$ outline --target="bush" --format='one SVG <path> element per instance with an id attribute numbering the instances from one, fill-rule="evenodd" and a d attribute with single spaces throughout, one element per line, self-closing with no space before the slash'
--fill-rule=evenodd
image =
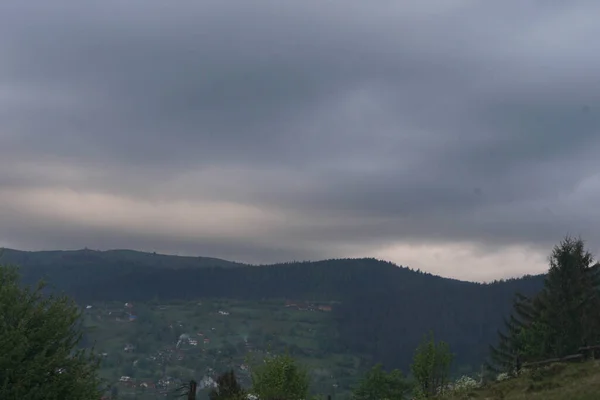
<path id="1" fill-rule="evenodd" d="M 479 382 L 472 378 L 468 376 L 463 376 L 457 380 L 454 384 L 453 387 L 453 391 L 466 391 L 474 389 L 479 387 L 480 386 Z"/>
<path id="2" fill-rule="evenodd" d="M 18 269 L 13 267 L 0 266 L 0 399 L 17 399 L 38 400 L 49 399 L 98 400 L 101 394 L 100 383 L 97 373 L 100 360 L 89 351 L 78 348 L 82 338 L 81 314 L 76 304 L 69 298 L 62 296 L 43 296 L 44 283 L 40 282 L 34 289 L 20 287 Z"/>
<path id="3" fill-rule="evenodd" d="M 307 370 L 296 363 L 294 359 L 288 355 L 279 355 L 265 359 L 264 364 L 253 368 L 252 375 L 252 393 L 262 400 L 276 399 L 297 400 L 307 399 L 310 381 Z"/>

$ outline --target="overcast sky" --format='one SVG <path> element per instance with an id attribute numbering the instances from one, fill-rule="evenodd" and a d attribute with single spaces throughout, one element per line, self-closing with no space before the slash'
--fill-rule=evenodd
<path id="1" fill-rule="evenodd" d="M 549 250 L 566 234 L 581 235 L 595 254 L 600 253 L 600 50 L 600 1 L 372 0 L 173 0 L 41 0 L 37 1 L 3 0 L 0 4 L 0 245 L 26 250 L 127 248 L 185 255 L 202 255 L 254 263 L 346 257 L 374 256 L 441 275 L 477 281 L 544 271 Z"/>

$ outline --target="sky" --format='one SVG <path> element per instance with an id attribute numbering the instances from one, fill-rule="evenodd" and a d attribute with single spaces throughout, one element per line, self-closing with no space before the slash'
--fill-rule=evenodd
<path id="1" fill-rule="evenodd" d="M 600 50 L 595 38 L 600 37 L 600 2 L 592 1 L 372 0 L 251 0 L 108 0 L 89 2 L 78 0 L 5 0 L 0 3 L 0 245 L 24 250 L 125 248 L 183 255 L 201 255 L 252 263 L 351 257 L 376 257 L 443 276 L 478 281 L 545 272 L 549 251 L 566 235 L 581 236 L 594 254 L 600 254 Z"/>

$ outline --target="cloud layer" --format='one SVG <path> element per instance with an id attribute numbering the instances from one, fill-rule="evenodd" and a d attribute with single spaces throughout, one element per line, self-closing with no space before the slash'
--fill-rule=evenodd
<path id="1" fill-rule="evenodd" d="M 183 254 L 199 254 L 257 263 L 298 259 L 374 255 L 449 276 L 481 280 L 543 270 L 547 251 L 565 234 L 583 235 L 592 250 L 599 251 L 600 158 L 600 57 L 593 40 L 600 32 L 596 19 L 600 2 L 574 1 L 559 5 L 547 2 L 413 1 L 210 1 L 109 0 L 91 3 L 63 0 L 28 2 L 7 0 L 0 9 L 0 242 L 16 248 L 133 248 Z"/>

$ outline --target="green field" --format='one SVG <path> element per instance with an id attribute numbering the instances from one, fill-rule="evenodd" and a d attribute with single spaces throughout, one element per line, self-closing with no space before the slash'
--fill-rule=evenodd
<path id="1" fill-rule="evenodd" d="M 217 299 L 190 301 L 178 301 L 163 303 L 100 303 L 85 305 L 83 313 L 88 340 L 95 342 L 95 351 L 102 355 L 101 375 L 118 390 L 120 397 L 135 397 L 141 399 L 164 398 L 184 382 L 194 379 L 202 386 L 210 386 L 210 378 L 215 378 L 218 373 L 233 368 L 242 384 L 250 385 L 250 368 L 268 355 L 288 352 L 309 369 L 315 393 L 330 394 L 335 398 L 344 398 L 357 376 L 366 366 L 365 361 L 354 355 L 330 352 L 328 344 L 336 341 L 337 337 L 330 309 L 323 310 L 318 308 L 335 307 L 335 304 L 322 303 L 286 304 L 285 300 L 275 301 L 251 302 Z"/>

